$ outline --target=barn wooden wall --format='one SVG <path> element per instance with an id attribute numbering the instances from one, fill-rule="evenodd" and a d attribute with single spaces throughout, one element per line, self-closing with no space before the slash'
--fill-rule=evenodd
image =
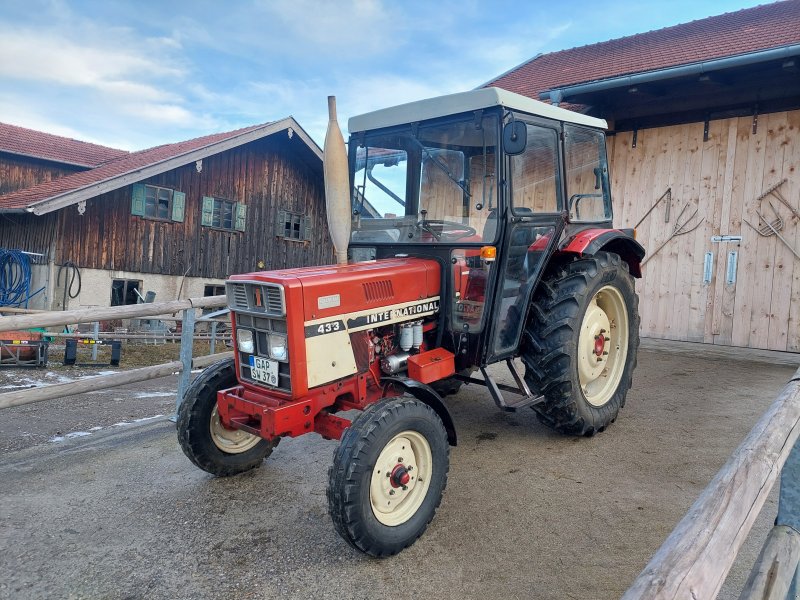
<path id="1" fill-rule="evenodd" d="M 34 159 L 21 159 L 0 152 L 0 195 L 8 193 L 55 179 L 59 177 L 86 169 L 81 169 Z"/>
<path id="2" fill-rule="evenodd" d="M 325 217 L 321 171 L 316 172 L 286 147 L 286 142 L 268 138 L 204 159 L 201 173 L 197 173 L 194 163 L 144 181 L 186 192 L 185 222 L 163 222 L 131 215 L 131 186 L 88 200 L 86 213 L 81 216 L 73 206 L 59 212 L 56 263 L 72 260 L 81 267 L 111 270 L 178 275 L 188 274 L 193 277 L 224 278 L 231 274 L 258 270 L 257 263 L 262 259 L 268 269 L 332 263 L 333 253 Z M 202 196 L 216 196 L 248 205 L 246 232 L 223 231 L 200 226 Z M 274 222 L 278 210 L 292 211 L 313 217 L 313 236 L 310 242 L 287 241 L 276 237 Z"/>
<path id="3" fill-rule="evenodd" d="M 795 208 L 800 207 L 800 110 L 759 115 L 755 134 L 752 116 L 710 121 L 707 141 L 703 141 L 703 123 L 639 130 L 636 148 L 632 148 L 633 132 L 620 132 L 609 139 L 616 226 L 633 226 L 668 188 L 673 189 L 669 223 L 665 222 L 665 206 L 659 205 L 638 229 L 639 240 L 651 253 L 667 239 L 685 205 L 683 220 L 699 209 L 693 223 L 705 219 L 697 230 L 672 240 L 645 265 L 643 277 L 638 283 L 643 336 L 777 350 L 800 351 L 800 260 L 775 236 L 764 239 L 742 222 L 743 218 L 758 226 L 757 207 L 764 214 L 772 215 L 767 199 L 757 204 L 756 199 L 764 190 L 786 178 L 780 190 Z M 794 248 L 800 248 L 800 224 L 790 210 L 773 198 L 772 202 L 785 223 L 781 233 Z M 732 249 L 740 252 L 736 283 L 727 286 L 725 279 L 727 256 Z M 706 251 L 714 254 L 713 278 L 710 284 L 703 284 L 703 262 Z M 742 245 L 710 242 L 713 235 L 742 235 Z"/>

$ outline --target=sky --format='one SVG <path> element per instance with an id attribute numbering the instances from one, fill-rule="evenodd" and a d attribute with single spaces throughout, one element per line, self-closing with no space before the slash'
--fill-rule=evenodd
<path id="1" fill-rule="evenodd" d="M 125 1 L 0 0 L 0 121 L 131 151 L 292 116 L 321 145 L 325 134 L 328 94 L 337 96 L 339 119 L 345 134 L 347 117 L 404 102 L 472 89 L 537 55 L 669 26 L 765 3 L 745 0 L 677 0 L 650 2 L 641 0 L 481 1 L 281 0 L 149 0 Z"/>

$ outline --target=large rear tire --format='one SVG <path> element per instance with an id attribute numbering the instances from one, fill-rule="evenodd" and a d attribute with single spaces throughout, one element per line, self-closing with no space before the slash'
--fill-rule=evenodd
<path id="1" fill-rule="evenodd" d="M 528 384 L 545 396 L 545 401 L 532 407 L 545 424 L 563 433 L 589 436 L 602 431 L 616 419 L 632 383 L 632 373 L 636 366 L 639 337 L 638 299 L 627 265 L 616 253 L 599 252 L 593 256 L 576 260 L 543 279 L 535 294 L 521 350 Z"/>
<path id="2" fill-rule="evenodd" d="M 270 455 L 279 440 L 271 443 L 244 431 L 229 429 L 222 424 L 217 409 L 217 392 L 237 385 L 234 359 L 228 359 L 212 365 L 206 369 L 190 384 L 179 410 L 177 419 L 178 439 L 184 453 L 198 467 L 216 476 L 230 476 L 250 470 L 259 466 L 265 458 Z"/>
<path id="3" fill-rule="evenodd" d="M 371 556 L 382 557 L 394 555 L 415 542 L 423 533 L 434 516 L 446 485 L 449 466 L 449 447 L 447 434 L 440 418 L 430 406 L 412 398 L 383 400 L 369 407 L 357 417 L 345 432 L 334 454 L 333 464 L 330 469 L 327 494 L 329 509 L 336 531 L 353 547 Z"/>

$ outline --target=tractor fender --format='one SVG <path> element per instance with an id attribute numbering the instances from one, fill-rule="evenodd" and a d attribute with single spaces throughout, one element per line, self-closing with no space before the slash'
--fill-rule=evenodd
<path id="1" fill-rule="evenodd" d="M 431 407 L 437 414 L 440 418 L 447 433 L 448 441 L 451 446 L 457 446 L 457 437 L 454 423 L 452 417 L 441 396 L 433 389 L 429 386 L 416 380 L 401 376 L 382 377 L 381 382 L 401 387 L 406 391 L 420 401 Z"/>
<path id="2" fill-rule="evenodd" d="M 646 253 L 645 248 L 634 239 L 632 229 L 609 229 L 591 228 L 579 232 L 574 236 L 565 240 L 561 245 L 559 252 L 581 255 L 593 255 L 600 251 L 616 252 L 628 265 L 631 275 L 637 278 L 641 278 L 641 262 Z"/>

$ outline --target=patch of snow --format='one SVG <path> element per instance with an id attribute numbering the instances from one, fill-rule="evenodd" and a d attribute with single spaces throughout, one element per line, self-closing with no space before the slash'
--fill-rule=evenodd
<path id="1" fill-rule="evenodd" d="M 68 433 L 64 435 L 51 438 L 49 442 L 54 443 L 61 442 L 67 439 L 72 439 L 81 437 L 90 436 L 94 432 L 104 429 L 104 426 L 95 426 L 86 431 L 80 431 Z M 130 422 L 118 422 L 108 427 L 125 426 L 152 420 L 163 417 L 165 415 L 160 414 L 152 416 L 135 419 Z"/>
<path id="2" fill-rule="evenodd" d="M 60 442 L 66 439 L 70 439 L 88 436 L 92 435 L 90 432 L 78 431 L 76 432 L 72 432 L 67 434 L 63 436 L 58 436 L 54 437 L 49 440 L 51 442 Z"/>
<path id="3" fill-rule="evenodd" d="M 165 416 L 161 414 L 153 416 L 149 417 L 145 417 L 137 419 L 134 419 L 133 423 L 137 423 L 156 419 Z"/>
<path id="4" fill-rule="evenodd" d="M 165 397 L 171 397 L 175 396 L 176 392 L 173 391 L 169 392 L 141 392 L 137 393 L 134 397 L 138 399 L 150 398 Z"/>

